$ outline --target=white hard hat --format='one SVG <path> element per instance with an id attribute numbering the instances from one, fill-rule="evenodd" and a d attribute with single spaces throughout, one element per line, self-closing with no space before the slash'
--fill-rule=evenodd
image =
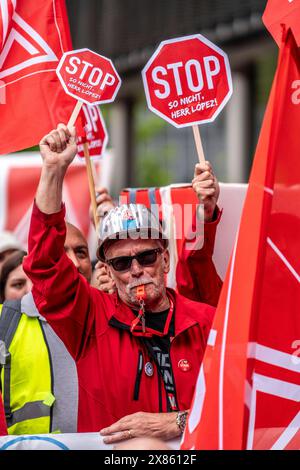
<path id="1" fill-rule="evenodd" d="M 99 234 L 99 243 L 97 251 L 97 256 L 100 260 L 105 261 L 104 248 L 104 244 L 109 240 L 117 240 L 130 238 L 133 239 L 161 239 L 166 248 L 168 245 L 168 240 L 164 234 L 160 222 L 156 217 L 147 207 L 142 204 L 123 204 L 112 209 L 104 218 L 100 225 Z"/>

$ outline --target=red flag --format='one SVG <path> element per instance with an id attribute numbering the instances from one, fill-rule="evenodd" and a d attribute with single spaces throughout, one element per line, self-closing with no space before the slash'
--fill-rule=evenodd
<path id="1" fill-rule="evenodd" d="M 74 99 L 66 94 L 60 84 L 55 72 L 59 60 L 64 51 L 72 49 L 67 15 L 64 0 L 1 0 L 0 5 L 0 118 L 1 122 L 0 131 L 0 154 L 7 153 L 26 148 L 37 144 L 42 137 L 61 122 L 67 122 L 76 103 Z"/>
<path id="2" fill-rule="evenodd" d="M 3 435 L 7 435 L 7 428 L 6 423 L 4 410 L 3 405 L 1 391 L 0 394 L 0 436 Z"/>
<path id="3" fill-rule="evenodd" d="M 295 38 L 297 42 L 298 46 L 300 46 L 300 0 L 268 0 L 262 19 L 266 27 L 269 31 L 277 43 L 280 48 L 282 40 L 283 24 L 286 30 L 291 29 Z"/>
<path id="4" fill-rule="evenodd" d="M 299 158 L 300 144 L 299 124 L 300 120 L 300 101 L 297 89 L 300 77 L 300 56 L 292 35 L 289 31 L 281 50 L 277 69 L 257 149 L 236 244 L 232 255 L 205 355 L 200 371 L 194 400 L 184 438 L 182 449 L 294 449 L 300 446 L 300 414 L 299 410 L 300 392 L 300 291 L 299 287 L 300 279 L 300 162 Z"/>

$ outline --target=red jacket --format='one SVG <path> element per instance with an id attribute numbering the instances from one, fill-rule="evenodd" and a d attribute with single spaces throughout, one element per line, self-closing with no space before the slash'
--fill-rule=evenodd
<path id="1" fill-rule="evenodd" d="M 78 432 L 96 431 L 111 424 L 124 416 L 138 411 L 153 412 L 166 411 L 166 400 L 163 383 L 155 365 L 152 377 L 147 376 L 144 370 L 144 364 L 152 361 L 147 351 L 138 338 L 130 333 L 129 328 L 134 316 L 133 312 L 114 295 L 105 294 L 90 286 L 80 274 L 64 252 L 65 233 L 64 208 L 58 213 L 48 215 L 44 214 L 35 206 L 33 210 L 29 238 L 29 254 L 24 262 L 24 269 L 33 282 L 33 295 L 39 312 L 44 316 L 64 342 L 77 364 L 79 387 Z M 175 307 L 175 336 L 171 343 L 170 354 L 175 381 L 179 408 L 188 409 L 191 403 L 199 369 L 203 356 L 215 309 L 210 306 L 189 300 L 169 289 L 168 294 L 173 300 Z M 138 384 L 137 380 L 137 372 L 140 353 L 143 357 L 143 370 Z M 179 367 L 179 362 L 183 359 L 187 360 L 190 366 L 187 371 Z"/>

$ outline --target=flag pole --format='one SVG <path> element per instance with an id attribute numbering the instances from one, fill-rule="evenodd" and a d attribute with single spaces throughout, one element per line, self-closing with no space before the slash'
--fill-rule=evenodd
<path id="1" fill-rule="evenodd" d="M 96 232 L 98 232 L 99 216 L 98 218 L 97 211 L 97 206 L 95 190 L 95 186 L 93 173 L 90 156 L 89 154 L 88 143 L 84 141 L 83 146 L 85 159 L 88 179 L 89 188 L 92 206 L 94 222 Z"/>
<path id="2" fill-rule="evenodd" d="M 194 138 L 197 151 L 198 157 L 200 164 L 205 164 L 205 157 L 203 149 L 201 137 L 198 125 L 194 125 L 192 126 L 193 130 Z"/>
<path id="3" fill-rule="evenodd" d="M 81 109 L 83 104 L 83 102 L 78 100 L 74 108 L 68 123 L 67 126 L 69 129 L 74 126 Z"/>
<path id="4" fill-rule="evenodd" d="M 88 181 L 89 188 L 92 207 L 94 223 L 96 231 L 98 230 L 99 218 L 97 215 L 97 208 L 94 179 L 90 156 L 87 142 L 84 142 L 83 145 L 84 154 L 86 165 Z M 74 126 L 83 104 L 83 102 L 78 99 L 74 108 L 68 123 L 67 126 L 69 129 Z"/>

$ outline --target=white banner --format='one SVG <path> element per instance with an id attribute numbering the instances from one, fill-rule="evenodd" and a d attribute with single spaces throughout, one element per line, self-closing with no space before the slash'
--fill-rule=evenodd
<path id="1" fill-rule="evenodd" d="M 57 434 L 23 435 L 18 436 L 14 435 L 0 437 L 0 451 L 3 450 L 109 450 L 113 448 L 113 445 L 108 445 L 104 444 L 103 439 L 99 433 L 71 433 L 69 434 Z"/>
<path id="2" fill-rule="evenodd" d="M 104 444 L 103 439 L 99 433 L 71 433 L 69 434 L 51 434 L 29 435 L 22 435 L 18 436 L 14 435 L 8 436 L 0 436 L 0 451 L 3 450 L 112 450 L 115 445 L 108 445 Z M 180 438 L 167 442 L 171 449 L 178 450 L 180 445 Z"/>

